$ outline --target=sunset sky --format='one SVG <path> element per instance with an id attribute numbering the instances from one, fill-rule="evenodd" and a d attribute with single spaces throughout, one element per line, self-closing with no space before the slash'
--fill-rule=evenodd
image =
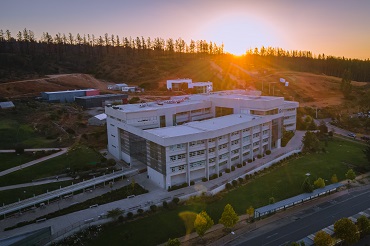
<path id="1" fill-rule="evenodd" d="M 35 32 L 36 37 L 40 38 L 43 32 L 48 32 L 54 36 L 58 32 L 67 34 L 71 32 L 75 37 L 76 33 L 102 35 L 106 33 L 122 36 L 141 37 L 183 38 L 188 44 L 191 39 L 212 41 L 219 44 L 224 43 L 226 51 L 235 54 L 241 54 L 250 48 L 265 46 L 279 47 L 289 50 L 308 50 L 314 53 L 363 59 L 370 58 L 370 0 L 364 0 L 260 0 L 181 0 L 74 0 L 1 0 L 0 5 L 1 12 L 0 19 L 0 29 L 6 30 L 10 29 L 14 38 L 17 32 L 26 28 Z"/>

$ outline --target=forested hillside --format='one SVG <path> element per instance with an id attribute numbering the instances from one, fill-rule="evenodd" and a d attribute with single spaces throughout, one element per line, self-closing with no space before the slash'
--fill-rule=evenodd
<path id="1" fill-rule="evenodd" d="M 89 34 L 85 35 L 62 34 L 58 33 L 54 37 L 47 33 L 43 33 L 42 37 L 37 39 L 32 31 L 25 29 L 14 35 L 8 31 L 0 30 L 0 82 L 13 81 L 23 79 L 38 78 L 48 74 L 81 73 L 91 74 L 98 78 L 116 82 L 142 85 L 147 89 L 156 89 L 161 86 L 160 82 L 170 78 L 183 77 L 190 77 L 197 81 L 212 80 L 222 83 L 223 77 L 212 75 L 210 66 L 208 61 L 218 61 L 226 71 L 230 63 L 237 64 L 250 71 L 264 72 L 269 69 L 300 71 L 336 76 L 341 78 L 345 70 L 351 71 L 351 80 L 360 81 L 370 81 L 370 60 L 360 60 L 334 57 L 323 54 L 315 55 L 308 51 L 287 51 L 279 48 L 265 47 L 248 50 L 244 56 L 240 57 L 225 54 L 223 44 L 217 44 L 211 41 L 200 40 L 187 43 L 181 38 L 176 39 L 150 38 L 139 37 L 133 38 L 107 34 L 97 37 Z M 228 86 L 219 85 L 220 88 L 227 88 Z"/>

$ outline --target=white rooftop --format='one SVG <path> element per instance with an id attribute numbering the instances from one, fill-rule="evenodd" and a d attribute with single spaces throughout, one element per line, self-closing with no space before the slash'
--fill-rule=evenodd
<path id="1" fill-rule="evenodd" d="M 180 101 L 178 100 L 165 100 L 167 101 L 155 102 L 144 103 L 134 104 L 119 105 L 117 110 L 120 110 L 124 112 L 130 112 L 147 111 L 160 109 L 167 108 L 172 108 L 181 106 L 198 104 L 202 101 L 196 100 L 191 101 L 187 100 Z"/>
<path id="2" fill-rule="evenodd" d="M 262 118 L 262 117 L 243 114 L 234 114 L 215 118 L 201 121 L 195 121 L 184 124 L 185 125 L 166 127 L 146 130 L 144 131 L 162 138 L 176 137 L 207 132 L 215 131 L 240 124 L 252 121 L 253 120 Z"/>
<path id="3" fill-rule="evenodd" d="M 108 116 L 104 113 L 96 115 L 94 117 L 100 120 L 105 120 L 107 117 Z"/>
<path id="4" fill-rule="evenodd" d="M 47 94 L 62 93 L 69 93 L 67 92 L 71 93 L 76 92 L 80 92 L 85 91 L 83 92 L 90 91 L 94 91 L 98 89 L 80 89 L 78 90 L 71 90 L 61 91 L 47 92 L 43 92 Z"/>

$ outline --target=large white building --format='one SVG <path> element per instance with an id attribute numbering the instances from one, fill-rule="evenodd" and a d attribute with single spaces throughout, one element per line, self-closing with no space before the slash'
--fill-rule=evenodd
<path id="1" fill-rule="evenodd" d="M 108 151 L 116 157 L 131 164 L 140 163 L 147 165 L 148 177 L 160 186 L 166 189 L 172 186 L 199 180 L 206 177 L 223 172 L 228 168 L 263 154 L 268 150 L 273 150 L 280 147 L 283 130 L 296 131 L 296 110 L 298 106 L 297 102 L 286 101 L 281 97 L 261 96 L 241 90 L 173 97 L 167 101 L 138 104 L 123 105 L 104 108 L 107 116 Z"/>

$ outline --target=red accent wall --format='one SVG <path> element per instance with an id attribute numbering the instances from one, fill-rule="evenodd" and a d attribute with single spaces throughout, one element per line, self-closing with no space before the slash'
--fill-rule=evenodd
<path id="1" fill-rule="evenodd" d="M 99 95 L 100 94 L 99 90 L 89 90 L 91 91 L 86 91 L 86 96 L 92 96 Z"/>

